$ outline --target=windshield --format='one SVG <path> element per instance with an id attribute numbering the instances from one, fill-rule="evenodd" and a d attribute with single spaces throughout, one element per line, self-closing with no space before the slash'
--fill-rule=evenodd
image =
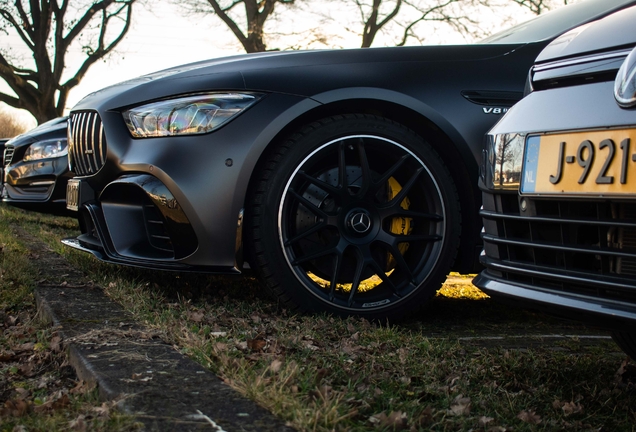
<path id="1" fill-rule="evenodd" d="M 616 10 L 622 9 L 628 6 L 636 4 L 636 0 L 588 0 L 563 7 L 497 33 L 482 40 L 478 43 L 499 44 L 529 43 L 554 38 L 567 31 L 582 24 L 601 18 Z"/>

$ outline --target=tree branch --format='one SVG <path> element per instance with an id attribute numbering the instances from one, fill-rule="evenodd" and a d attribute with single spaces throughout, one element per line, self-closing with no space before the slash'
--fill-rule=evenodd
<path id="1" fill-rule="evenodd" d="M 32 41 L 30 37 L 25 34 L 22 28 L 15 20 L 8 10 L 2 8 L 0 11 L 0 16 L 8 22 L 18 34 L 22 40 L 28 47 L 32 51 L 35 49 Z"/>

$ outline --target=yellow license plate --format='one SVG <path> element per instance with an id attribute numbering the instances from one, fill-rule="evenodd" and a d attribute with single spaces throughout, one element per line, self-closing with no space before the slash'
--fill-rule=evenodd
<path id="1" fill-rule="evenodd" d="M 568 194 L 601 196 L 610 195 L 636 194 L 636 129 L 622 129 L 535 136 L 530 136 L 526 141 L 522 179 L 520 190 L 522 194 L 537 194 L 560 195 Z"/>

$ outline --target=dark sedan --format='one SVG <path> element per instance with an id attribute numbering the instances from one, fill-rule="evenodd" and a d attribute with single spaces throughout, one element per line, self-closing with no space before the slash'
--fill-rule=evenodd
<path id="1" fill-rule="evenodd" d="M 473 282 L 493 297 L 521 305 L 533 306 L 549 312 L 610 328 L 617 343 L 636 360 L 636 48 L 636 6 L 567 33 L 545 49 L 532 70 L 532 92 L 509 112 L 489 133 L 481 185 L 483 189 L 484 247 L 483 263 L 488 267 Z"/>
<path id="2" fill-rule="evenodd" d="M 44 123 L 33 129 L 6 142 L 4 154 L 4 166 L 2 198 L 3 202 L 21 208 L 44 212 L 67 214 L 66 205 L 66 186 L 68 179 L 74 177 L 68 168 L 67 123 L 67 117 L 61 117 Z"/>
<path id="3" fill-rule="evenodd" d="M 476 183 L 483 135 L 502 113 L 521 98 L 529 67 L 546 44 L 567 30 L 635 2 L 623 0 L 591 0 L 563 8 L 474 45 L 412 47 L 302 52 L 273 52 L 216 59 L 159 72 L 98 91 L 82 100 L 70 113 L 70 163 L 78 178 L 68 184 L 69 208 L 78 210 L 82 236 L 64 242 L 110 262 L 156 269 L 240 274 L 248 263 L 285 308 L 376 317 L 400 317 L 424 304 L 438 289 L 450 270 L 465 272 L 476 270 L 480 248 L 480 195 Z"/>

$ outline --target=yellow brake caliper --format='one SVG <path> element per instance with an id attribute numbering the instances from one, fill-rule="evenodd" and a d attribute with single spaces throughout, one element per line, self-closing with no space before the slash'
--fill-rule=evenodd
<path id="1" fill-rule="evenodd" d="M 398 216 L 393 218 L 390 229 L 391 233 L 399 235 L 409 235 L 412 230 L 411 221 L 412 223 L 412 218 Z M 392 177 L 388 181 L 388 192 L 387 197 L 390 202 L 401 190 L 402 188 L 398 181 Z M 396 265 L 396 261 L 391 253 L 387 252 L 387 266 L 386 270 L 387 272 L 393 269 Z M 408 249 L 410 243 L 404 242 L 398 245 L 399 252 L 403 255 Z M 408 210 L 410 205 L 410 201 L 408 197 L 405 197 L 400 204 L 403 209 Z"/>

